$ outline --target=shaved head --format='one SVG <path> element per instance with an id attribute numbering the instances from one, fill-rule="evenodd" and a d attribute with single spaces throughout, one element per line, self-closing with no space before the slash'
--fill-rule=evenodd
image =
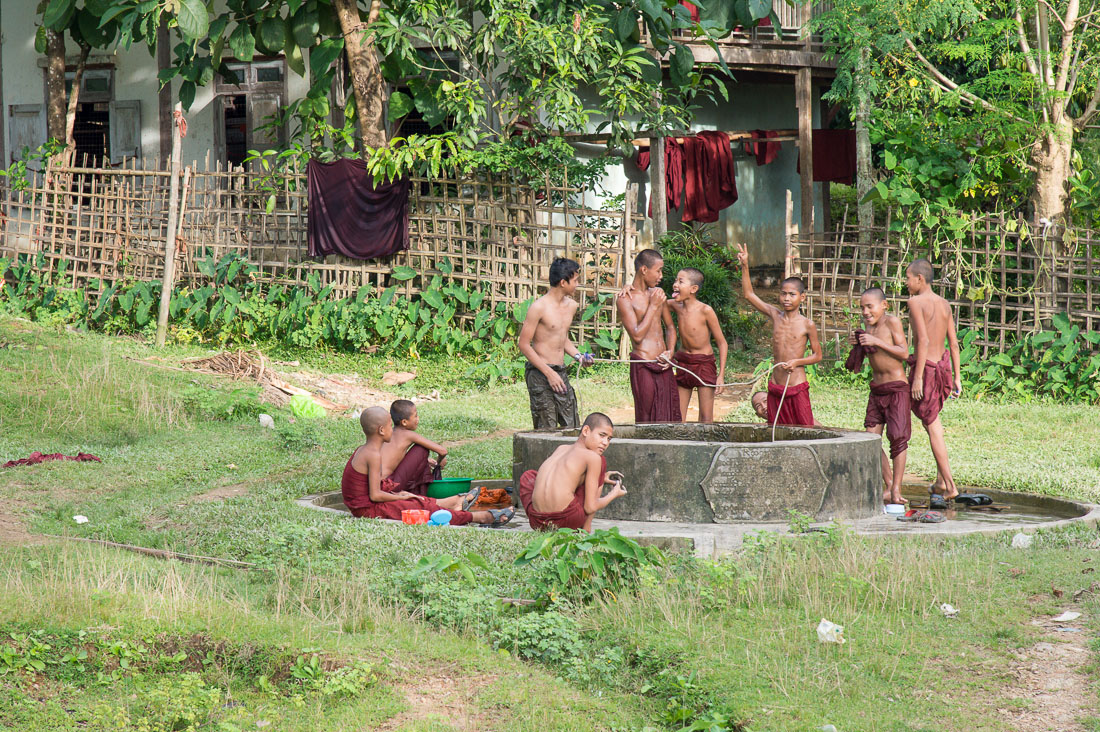
<path id="1" fill-rule="evenodd" d="M 882 301 L 886 299 L 885 293 L 880 287 L 871 287 L 864 290 L 862 294 L 864 296 L 870 296 L 878 301 Z"/>
<path id="2" fill-rule="evenodd" d="M 588 426 L 591 429 L 596 429 L 603 426 L 608 426 L 613 427 L 612 421 L 606 414 L 598 412 L 594 412 L 587 416 L 582 425 L 582 427 Z"/>
<path id="3" fill-rule="evenodd" d="M 932 265 L 926 258 L 917 258 L 907 267 L 907 272 L 915 276 L 919 275 L 923 277 L 926 283 L 931 284 L 934 276 Z"/>
<path id="4" fill-rule="evenodd" d="M 785 279 L 781 283 L 781 287 L 789 284 L 794 286 L 799 294 L 806 292 L 806 286 L 804 281 L 798 277 L 790 277 Z"/>
<path id="5" fill-rule="evenodd" d="M 368 437 L 377 433 L 379 428 L 387 424 L 391 421 L 391 417 L 388 411 L 381 407 L 376 406 L 363 410 L 360 416 L 360 423 L 364 433 Z"/>
<path id="6" fill-rule="evenodd" d="M 702 287 L 704 280 L 704 275 L 702 271 L 696 268 L 688 267 L 681 270 L 690 283 L 699 287 Z"/>
<path id="7" fill-rule="evenodd" d="M 639 269 L 643 267 L 652 268 L 658 263 L 663 261 L 662 255 L 657 251 L 653 249 L 647 249 L 639 252 L 634 261 L 635 269 Z"/>

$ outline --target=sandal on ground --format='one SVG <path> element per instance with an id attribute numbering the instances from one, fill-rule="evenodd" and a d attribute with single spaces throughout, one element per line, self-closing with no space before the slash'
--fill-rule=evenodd
<path id="1" fill-rule="evenodd" d="M 929 498 L 929 509 L 944 510 L 948 508 L 948 501 L 940 494 L 931 494 Z"/>
<path id="2" fill-rule="evenodd" d="M 925 512 L 915 509 L 908 509 L 902 516 L 898 516 L 896 520 L 906 522 L 911 522 L 918 521 L 920 516 Z"/>
<path id="3" fill-rule="evenodd" d="M 932 510 L 923 512 L 917 520 L 919 523 L 941 523 L 946 520 L 945 516 L 937 511 L 930 511 Z"/>
<path id="4" fill-rule="evenodd" d="M 461 510 L 468 511 L 473 504 L 477 501 L 480 494 L 481 488 L 479 487 L 473 487 L 468 493 L 464 494 L 463 500 L 461 506 Z"/>
<path id="5" fill-rule="evenodd" d="M 480 526 L 488 528 L 499 528 L 505 526 L 514 516 L 516 512 L 514 508 L 508 508 L 504 509 L 489 509 L 489 513 L 494 519 L 492 523 L 486 524 L 477 524 Z"/>
<path id="6" fill-rule="evenodd" d="M 976 493 L 965 493 L 957 495 L 954 499 L 954 503 L 961 504 L 971 507 L 989 506 L 993 504 L 992 498 L 986 494 Z"/>

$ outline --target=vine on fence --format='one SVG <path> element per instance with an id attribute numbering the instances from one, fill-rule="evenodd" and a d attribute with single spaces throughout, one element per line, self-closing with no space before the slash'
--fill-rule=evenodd
<path id="1" fill-rule="evenodd" d="M 514 345 L 531 299 L 510 307 L 505 303 L 489 304 L 487 283 L 471 290 L 447 278 L 454 266 L 446 259 L 437 263 L 438 273 L 424 273 L 398 265 L 390 277 L 400 283 L 420 277 L 420 294 L 411 298 L 397 293 L 398 284 L 382 290 L 367 283 L 351 298 L 332 297 L 333 285 L 321 286 L 317 273 L 310 275 L 305 286 L 266 284 L 257 279 L 259 269 L 234 253 L 216 260 L 212 257 L 196 261 L 203 283 L 174 287 L 169 307 L 170 332 L 177 342 L 207 342 L 222 345 L 238 345 L 262 341 L 277 341 L 300 347 L 326 347 L 349 352 L 377 352 L 417 357 L 429 353 L 464 357 L 474 362 L 466 374 L 482 381 L 511 380 L 523 370 Z M 90 280 L 85 293 L 74 290 L 63 259 L 54 274 L 46 271 L 44 255 L 13 260 L 0 259 L 0 307 L 52 325 L 74 324 L 112 334 L 152 332 L 159 303 L 160 282 L 126 280 L 107 284 Z M 618 330 L 603 329 L 588 343 L 578 344 L 581 349 L 616 350 Z M 601 306 L 608 295 L 593 300 L 581 314 L 581 320 L 598 326 L 602 317 Z"/>

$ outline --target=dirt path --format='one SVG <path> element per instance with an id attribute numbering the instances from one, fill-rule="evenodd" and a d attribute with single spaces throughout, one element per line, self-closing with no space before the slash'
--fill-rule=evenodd
<path id="1" fill-rule="evenodd" d="M 451 728 L 463 732 L 473 732 L 489 728 L 488 721 L 480 710 L 472 702 L 479 692 L 495 683 L 499 677 L 494 675 L 472 674 L 456 670 L 453 674 L 438 671 L 423 675 L 407 674 L 415 682 L 399 684 L 398 688 L 404 695 L 409 708 L 378 727 L 379 732 L 385 732 L 408 727 L 422 728 L 418 723 L 425 723 L 423 729 Z"/>
<path id="2" fill-rule="evenodd" d="M 1031 620 L 1031 625 L 1041 628 L 1044 632 L 1043 640 L 1016 653 L 1018 662 L 1011 671 L 1012 683 L 1000 696 L 1006 700 L 1021 700 L 1027 703 L 1017 707 L 998 709 L 999 714 L 1010 722 L 1013 729 L 1019 732 L 1087 732 L 1080 720 L 1096 712 L 1096 705 L 1091 692 L 1091 681 L 1083 667 L 1091 663 L 1086 641 L 1090 636 L 1084 625 L 1085 618 L 1069 623 L 1054 623 L 1048 615 Z"/>

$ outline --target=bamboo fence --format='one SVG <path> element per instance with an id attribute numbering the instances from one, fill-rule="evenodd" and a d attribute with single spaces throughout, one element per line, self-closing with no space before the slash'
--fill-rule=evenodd
<path id="1" fill-rule="evenodd" d="M 581 263 L 581 287 L 576 294 L 582 309 L 604 294 L 596 320 L 578 325 L 579 338 L 618 324 L 613 296 L 632 275 L 639 216 L 634 213 L 637 189 L 630 187 L 623 210 L 606 210 L 586 205 L 592 194 L 567 182 L 520 182 L 501 175 L 472 178 L 412 178 L 409 202 L 409 249 L 386 258 L 362 262 L 334 255 L 318 259 L 309 257 L 307 243 L 307 188 L 305 171 L 289 175 L 275 183 L 257 173 L 194 163 L 181 174 L 176 256 L 176 281 L 200 287 L 206 280 L 196 264 L 206 258 L 237 254 L 258 268 L 257 279 L 273 285 L 304 285 L 312 278 L 322 286 L 333 285 L 333 297 L 353 297 L 364 284 L 381 289 L 396 284 L 400 293 L 414 297 L 448 259 L 454 270 L 446 277 L 472 289 L 488 285 L 488 303 L 515 305 L 545 290 L 550 261 L 563 255 Z M 157 165 L 138 167 L 119 168 L 51 167 L 48 174 L 28 172 L 28 185 L 21 190 L 6 179 L 0 185 L 4 237 L 0 242 L 0 256 L 33 256 L 45 271 L 56 271 L 63 260 L 73 288 L 93 294 L 120 280 L 158 280 L 163 276 L 170 173 Z M 395 266 L 411 267 L 421 276 L 401 282 L 391 276 Z M 273 192 L 277 203 L 269 213 L 266 206 Z"/>
<path id="2" fill-rule="evenodd" d="M 1050 319 L 1062 312 L 1085 330 L 1100 330 L 1100 232 L 1075 228 L 1045 235 L 1043 229 L 999 214 L 972 219 L 967 233 L 958 241 L 942 245 L 938 257 L 924 249 L 910 249 L 890 227 L 889 214 L 885 225 L 860 234 L 859 228 L 843 224 L 834 232 L 790 237 L 790 272 L 803 278 L 808 288 L 806 314 L 814 320 L 822 339 L 844 342 L 859 322 L 859 298 L 864 288 L 882 286 L 890 302 L 890 311 L 906 320 L 904 275 L 907 264 L 917 257 L 928 257 L 934 266 L 934 290 L 952 303 L 957 327 L 976 330 L 983 352 L 1002 351 L 1013 341 L 1030 332 L 1050 327 Z"/>

